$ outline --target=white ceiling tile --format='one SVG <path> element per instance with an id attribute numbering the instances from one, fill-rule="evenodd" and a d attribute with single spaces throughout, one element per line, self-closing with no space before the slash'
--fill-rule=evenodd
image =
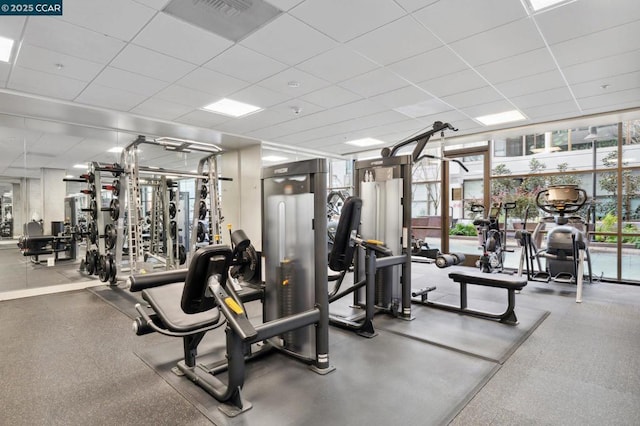
<path id="1" fill-rule="evenodd" d="M 216 130 L 239 134 L 244 134 L 287 121 L 294 119 L 292 112 L 284 109 L 276 110 L 270 108 L 269 110 L 261 111 L 248 116 L 230 120 L 217 126 L 216 125 Z"/>
<path id="2" fill-rule="evenodd" d="M 152 8 L 156 10 L 162 10 L 170 0 L 133 0 L 136 2 Z"/>
<path id="3" fill-rule="evenodd" d="M 256 83 L 274 74 L 287 68 L 287 65 L 249 49 L 241 45 L 237 44 L 235 45 L 204 64 L 205 67 L 221 73 L 230 75 L 236 78 L 252 83 Z"/>
<path id="4" fill-rule="evenodd" d="M 163 88 L 167 86 L 167 82 L 155 79 L 138 74 L 112 67 L 106 67 L 94 80 L 93 82 L 100 85 L 123 90 L 134 93 L 147 96 L 151 96 Z"/>
<path id="5" fill-rule="evenodd" d="M 566 86 L 560 72 L 556 70 L 550 71 L 530 76 L 510 81 L 504 83 L 496 84 L 495 87 L 508 97 L 520 96 L 526 94 L 544 91 L 552 89 Z"/>
<path id="6" fill-rule="evenodd" d="M 431 4 L 439 2 L 441 0 L 396 0 L 397 3 L 406 10 L 410 12 L 414 12 L 415 11 L 423 8 Z"/>
<path id="7" fill-rule="evenodd" d="M 22 67 L 84 81 L 91 81 L 105 66 L 95 62 L 88 61 L 46 49 L 23 43 L 16 64 Z M 62 66 L 60 69 L 57 64 Z"/>
<path id="8" fill-rule="evenodd" d="M 640 88 L 633 89 L 617 92 L 612 92 L 606 93 L 596 96 L 592 96 L 578 99 L 581 108 L 585 110 L 590 110 L 594 109 L 601 110 L 606 110 L 621 103 L 633 103 L 636 107 L 640 107 Z"/>
<path id="9" fill-rule="evenodd" d="M 232 118 L 201 110 L 194 110 L 173 120 L 177 122 L 200 127 L 210 128 L 230 120 Z"/>
<path id="10" fill-rule="evenodd" d="M 296 66 L 295 67 L 334 83 L 342 81 L 378 68 L 379 66 L 350 49 L 339 46 L 314 57 Z"/>
<path id="11" fill-rule="evenodd" d="M 380 64 L 385 65 L 440 47 L 443 44 L 427 30 L 413 19 L 412 17 L 406 16 L 363 35 L 347 43 L 348 46 Z"/>
<path id="12" fill-rule="evenodd" d="M 390 71 L 385 68 L 380 68 L 358 76 L 340 83 L 338 85 L 364 97 L 370 97 L 382 93 L 398 89 L 407 85 L 407 82 Z"/>
<path id="13" fill-rule="evenodd" d="M 432 99 L 433 97 L 424 91 L 414 86 L 405 86 L 405 87 L 368 98 L 373 102 L 380 103 L 391 108 L 414 104 Z"/>
<path id="14" fill-rule="evenodd" d="M 283 11 L 286 11 L 301 3 L 301 2 L 305 0 L 264 0 L 268 3 L 269 3 L 274 6 Z"/>
<path id="15" fill-rule="evenodd" d="M 61 19 L 79 26 L 126 41 L 131 40 L 158 11 L 131 0 L 92 1 L 84 0 L 65 0 L 64 7 L 64 12 Z"/>
<path id="16" fill-rule="evenodd" d="M 31 153 L 55 154 L 66 151 L 82 141 L 85 138 L 79 137 L 75 137 L 64 134 L 59 134 L 43 133 L 35 145 L 30 149 Z"/>
<path id="17" fill-rule="evenodd" d="M 338 0 L 307 0 L 290 12 L 292 15 L 336 40 L 345 42 L 403 16 L 406 12 L 392 0 L 352 0 L 348 1 Z"/>
<path id="18" fill-rule="evenodd" d="M 281 103 L 289 99 L 290 96 L 255 85 L 254 85 L 233 93 L 229 97 L 234 100 L 265 108 Z"/>
<path id="19" fill-rule="evenodd" d="M 573 65 L 592 61 L 598 59 L 638 50 L 638 44 L 637 39 L 640 32 L 640 20 L 630 23 L 574 39 L 552 45 L 551 49 L 561 67 Z"/>
<path id="20" fill-rule="evenodd" d="M 275 91 L 286 94 L 290 97 L 298 97 L 322 88 L 329 86 L 328 82 L 295 68 L 290 68 L 261 81 L 258 85 L 269 89 Z M 290 87 L 288 82 L 295 82 L 300 85 L 297 87 Z"/>
<path id="21" fill-rule="evenodd" d="M 411 118 L 415 118 L 427 116 L 438 113 L 442 113 L 453 109 L 451 106 L 436 98 L 432 98 L 427 100 L 412 104 L 396 107 L 394 110 Z"/>
<path id="22" fill-rule="evenodd" d="M 76 99 L 77 102 L 90 105 L 117 110 L 125 111 L 129 110 L 143 101 L 147 98 L 146 96 L 111 87 L 103 86 L 92 82 Z"/>
<path id="23" fill-rule="evenodd" d="M 499 100 L 501 101 L 490 102 L 485 104 L 472 106 L 459 111 L 473 118 L 490 114 L 494 114 L 512 110 L 514 109 L 514 105 L 505 100 Z"/>
<path id="24" fill-rule="evenodd" d="M 24 38 L 26 43 L 84 59 L 105 64 L 109 62 L 126 44 L 117 39 L 53 18 L 44 19 L 30 19 L 27 25 Z"/>
<path id="25" fill-rule="evenodd" d="M 448 43 L 499 27 L 527 16 L 526 12 L 519 1 L 507 0 L 486 0 L 480 1 L 458 0 L 448 0 L 436 2 L 414 13 L 415 17 L 444 41 Z M 453 19 L 443 19 L 443 17 L 450 17 Z M 456 24 L 451 24 L 454 19 Z"/>
<path id="26" fill-rule="evenodd" d="M 532 21 L 528 19 L 521 19 L 481 33 L 477 34 L 470 38 L 460 40 L 451 44 L 451 47 L 466 61 L 473 66 L 477 66 L 544 47 L 544 43 Z M 517 2 L 510 2 L 516 4 L 520 4 Z"/>
<path id="27" fill-rule="evenodd" d="M 0 62 L 0 85 L 4 86 L 9 75 L 9 73 L 11 69 L 11 64 L 7 63 Z"/>
<path id="28" fill-rule="evenodd" d="M 481 65 L 475 68 L 480 74 L 493 84 L 518 79 L 524 77 L 557 69 L 555 63 L 548 49 L 546 47 L 521 54 L 512 56 Z"/>
<path id="29" fill-rule="evenodd" d="M 572 90 L 576 97 L 580 98 L 601 95 L 610 92 L 617 92 L 625 90 L 639 88 L 640 86 L 640 71 L 637 71 L 614 76 L 610 76 L 605 79 L 599 79 L 578 84 L 572 85 Z M 603 88 L 603 84 L 607 84 L 609 87 Z"/>
<path id="30" fill-rule="evenodd" d="M 442 100 L 457 109 L 460 109 L 484 103 L 496 101 L 504 99 L 504 97 L 493 88 L 489 86 L 475 89 L 450 95 L 442 98 Z"/>
<path id="31" fill-rule="evenodd" d="M 155 52 L 145 48 L 130 44 L 111 62 L 111 66 L 140 74 L 163 81 L 172 82 L 184 76 L 197 67 L 192 64 Z"/>
<path id="32" fill-rule="evenodd" d="M 417 83 L 454 73 L 469 68 L 466 64 L 447 47 L 441 47 L 425 53 L 391 64 L 388 68 L 410 81 Z"/>
<path id="33" fill-rule="evenodd" d="M 337 106 L 353 102 L 361 99 L 361 96 L 355 94 L 347 90 L 337 86 L 330 86 L 311 93 L 298 97 L 303 100 L 325 108 L 333 108 Z"/>
<path id="34" fill-rule="evenodd" d="M 601 79 L 603 84 L 606 83 L 609 77 L 627 73 L 631 71 L 640 70 L 640 49 L 618 55 L 611 56 L 563 68 L 563 73 L 570 84 L 593 81 Z"/>
<path id="35" fill-rule="evenodd" d="M 571 92 L 565 87 L 562 87 L 544 91 L 540 91 L 521 96 L 511 98 L 511 101 L 521 110 L 532 107 L 548 104 L 564 102 L 572 100 Z"/>
<path id="36" fill-rule="evenodd" d="M 21 35 L 26 18 L 21 16 L 0 16 L 0 36 L 12 39 L 15 41 L 19 39 Z"/>
<path id="37" fill-rule="evenodd" d="M 334 47 L 335 42 L 323 34 L 287 14 L 283 14 L 267 25 L 258 30 L 239 43 L 244 46 L 268 56 L 278 61 L 291 65 L 295 65 L 307 59 Z"/>
<path id="38" fill-rule="evenodd" d="M 552 117 L 562 116 L 567 117 L 580 115 L 580 111 L 574 101 L 567 101 L 553 104 L 548 104 L 527 108 L 522 111 L 527 117 L 537 120 Z"/>
<path id="39" fill-rule="evenodd" d="M 422 88 L 437 97 L 441 97 L 475 89 L 485 86 L 487 84 L 473 69 L 466 69 L 461 71 L 452 73 L 447 75 L 419 83 L 418 86 Z"/>
<path id="40" fill-rule="evenodd" d="M 631 0 L 619 0 L 613 3 L 600 0 L 581 0 L 577 2 L 572 2 L 561 7 L 556 8 L 534 16 L 548 43 L 553 44 L 588 35 L 609 28 L 640 20 L 640 8 L 637 1 Z M 580 25 L 567 25 L 568 21 L 578 23 Z"/>
<path id="41" fill-rule="evenodd" d="M 200 67 L 194 70 L 175 83 L 186 87 L 222 97 L 226 96 L 236 91 L 249 86 L 249 83 L 212 70 Z"/>
<path id="42" fill-rule="evenodd" d="M 231 46 L 233 42 L 182 21 L 163 13 L 158 13 L 151 21 L 132 41 L 136 44 L 179 59 L 199 65 L 204 63 Z"/>
<path id="43" fill-rule="evenodd" d="M 8 89 L 13 89 L 55 98 L 69 100 L 75 98 L 81 90 L 85 87 L 86 83 L 81 81 L 51 74 L 19 67 L 15 65 L 10 79 L 7 85 Z"/>
<path id="44" fill-rule="evenodd" d="M 150 98 L 134 108 L 129 112 L 146 116 L 170 120 L 181 116 L 193 110 L 193 108 L 172 102 L 170 102 L 157 98 Z"/>
<path id="45" fill-rule="evenodd" d="M 172 85 L 158 92 L 154 97 L 168 101 L 196 108 L 201 108 L 214 102 L 220 99 L 219 96 L 213 95 L 206 92 L 196 90 L 176 85 Z"/>

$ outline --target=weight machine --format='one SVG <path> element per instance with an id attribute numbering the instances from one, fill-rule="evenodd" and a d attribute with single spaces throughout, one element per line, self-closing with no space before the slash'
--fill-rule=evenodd
<path id="1" fill-rule="evenodd" d="M 335 369 L 329 363 L 328 342 L 327 247 L 326 194 L 328 169 L 326 161 L 317 159 L 285 164 L 263 169 L 262 177 L 263 236 L 265 259 L 265 276 L 262 324 L 254 325 L 249 321 L 244 306 L 245 299 L 229 283 L 228 277 L 232 266 L 247 243 L 245 238 L 236 239 L 235 249 L 217 244 L 204 246 L 194 253 L 183 283 L 168 284 L 143 290 L 142 296 L 149 304 L 153 312 L 138 304 L 136 308 L 140 316 L 133 324 L 137 335 L 155 331 L 166 335 L 183 338 L 184 360 L 178 363 L 177 370 L 222 403 L 218 409 L 232 418 L 251 408 L 251 404 L 241 396 L 246 373 L 246 362 L 274 349 L 309 364 L 311 369 L 318 374 L 327 374 Z M 196 363 L 197 348 L 206 333 L 226 323 L 226 357 L 219 362 L 207 366 Z M 344 231 L 348 236 L 357 229 L 351 228 Z M 221 380 L 222 372 L 227 372 L 226 383 Z"/>
<path id="2" fill-rule="evenodd" d="M 490 273 L 497 272 L 503 272 L 505 256 L 507 251 L 507 236 L 506 229 L 509 210 L 514 210 L 517 204 L 513 202 L 503 203 L 499 203 L 492 206 L 489 210 L 486 218 L 474 219 L 473 224 L 477 227 L 481 240 L 481 246 L 482 254 L 478 260 L 477 265 L 482 272 Z M 477 204 L 471 204 L 471 211 L 475 213 L 482 213 L 485 209 L 483 205 Z M 505 215 L 504 220 L 504 231 L 500 227 L 500 216 L 503 210 Z"/>

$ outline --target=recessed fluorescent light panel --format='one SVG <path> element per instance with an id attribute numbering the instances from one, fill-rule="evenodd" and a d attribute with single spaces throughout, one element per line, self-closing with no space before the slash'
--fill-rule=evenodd
<path id="1" fill-rule="evenodd" d="M 286 157 L 274 155 L 267 155 L 262 157 L 262 160 L 268 162 L 277 162 L 287 160 L 288 158 Z"/>
<path id="2" fill-rule="evenodd" d="M 244 116 L 255 112 L 261 110 L 261 108 L 256 106 L 225 98 L 201 108 L 204 110 L 228 116 L 235 117 L 235 118 Z"/>
<path id="3" fill-rule="evenodd" d="M 526 118 L 523 114 L 516 110 L 512 110 L 499 113 L 493 114 L 477 117 L 475 119 L 485 126 L 489 126 L 498 124 L 502 124 L 516 121 L 525 120 Z"/>
<path id="4" fill-rule="evenodd" d="M 382 141 L 377 139 L 369 138 L 365 138 L 361 139 L 353 140 L 345 142 L 347 144 L 356 146 L 361 147 L 367 147 L 379 145 L 385 143 Z"/>
<path id="5" fill-rule="evenodd" d="M 86 170 L 88 169 L 88 165 L 86 164 L 77 164 L 73 166 L 73 168 L 78 169 L 82 169 Z"/>
<path id="6" fill-rule="evenodd" d="M 553 7 L 559 6 L 573 2 L 574 0 L 527 0 L 530 6 L 532 12 L 536 12 Z"/>
<path id="7" fill-rule="evenodd" d="M 14 40 L 0 36 L 0 61 L 5 62 L 9 62 L 13 48 Z"/>
<path id="8" fill-rule="evenodd" d="M 109 149 L 108 152 L 113 153 L 120 153 L 125 149 L 122 147 L 113 147 Z"/>

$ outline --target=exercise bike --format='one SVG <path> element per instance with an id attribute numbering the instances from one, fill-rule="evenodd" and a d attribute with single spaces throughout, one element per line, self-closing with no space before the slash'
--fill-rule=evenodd
<path id="1" fill-rule="evenodd" d="M 503 209 L 505 216 L 504 222 L 506 226 L 508 211 L 516 207 L 515 203 L 511 202 L 509 203 L 499 203 L 491 207 L 486 218 L 476 219 L 472 222 L 476 226 L 481 237 L 481 249 L 483 253 L 478 260 L 477 265 L 482 272 L 490 273 L 501 272 L 504 270 L 504 263 L 506 251 L 506 231 L 500 229 L 499 217 Z M 482 213 L 485 209 L 483 205 L 477 204 L 471 204 L 471 211 L 475 213 Z"/>
<path id="2" fill-rule="evenodd" d="M 526 267 L 527 279 L 535 281 L 577 284 L 576 302 L 580 303 L 582 299 L 582 286 L 584 278 L 584 264 L 586 260 L 588 268 L 588 281 L 592 282 L 592 272 L 588 246 L 587 230 L 588 224 L 582 217 L 575 215 L 585 204 L 588 198 L 586 192 L 575 185 L 553 185 L 539 192 L 536 197 L 536 205 L 543 211 L 551 215 L 541 219 L 532 234 L 524 230 L 517 233 L 516 238 L 522 247 L 519 271 L 520 276 L 523 272 L 523 267 Z M 546 248 L 538 249 L 537 242 L 542 241 L 542 235 L 549 223 L 557 225 L 549 230 L 546 237 Z M 541 259 L 545 259 L 545 268 L 541 267 Z M 537 272 L 534 266 L 534 260 L 537 265 Z"/>

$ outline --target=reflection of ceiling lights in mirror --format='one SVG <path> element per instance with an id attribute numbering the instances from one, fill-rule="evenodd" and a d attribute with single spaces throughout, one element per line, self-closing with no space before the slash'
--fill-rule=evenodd
<path id="1" fill-rule="evenodd" d="M 4 37 L 0 36 L 0 61 L 5 62 L 9 62 L 10 60 L 14 42 L 14 40 Z"/>

